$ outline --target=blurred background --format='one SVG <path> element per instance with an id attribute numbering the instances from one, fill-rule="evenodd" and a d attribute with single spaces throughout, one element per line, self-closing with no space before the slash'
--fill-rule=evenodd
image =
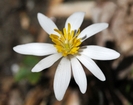
<path id="1" fill-rule="evenodd" d="M 133 0 L 0 0 L 0 105 L 133 105 Z M 46 15 L 52 19 L 62 31 L 63 26 L 64 28 L 65 21 L 69 15 L 77 11 L 82 11 L 86 12 L 85 18 L 83 23 L 81 27 L 81 30 L 91 24 L 101 22 L 105 22 L 109 23 L 109 28 L 86 40 L 83 44 L 93 44 L 108 47 L 117 51 L 122 55 L 117 60 L 107 61 L 95 61 L 102 70 L 105 75 L 107 79 L 105 82 L 103 82 L 94 77 L 88 70 L 85 70 L 87 77 L 88 84 L 86 93 L 82 95 L 72 76 L 71 82 L 64 97 L 60 102 L 56 100 L 53 91 L 53 80 L 55 71 L 57 64 L 53 65 L 52 67 L 42 71 L 38 73 L 32 73 L 31 70 L 34 65 L 40 60 L 45 57 L 29 56 L 18 54 L 12 50 L 13 47 L 19 44 L 34 42 L 46 42 L 51 43 L 51 42 L 47 34 L 41 27 L 38 22 L 37 17 L 37 13 L 40 12 Z"/>

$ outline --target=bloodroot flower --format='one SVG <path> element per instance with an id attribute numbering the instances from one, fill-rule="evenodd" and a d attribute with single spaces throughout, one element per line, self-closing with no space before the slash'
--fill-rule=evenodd
<path id="1" fill-rule="evenodd" d="M 93 75 L 99 79 L 99 80 L 104 81 L 106 80 L 104 74 L 92 59 L 97 60 L 110 60 L 118 58 L 120 55 L 119 53 L 111 49 L 106 48 L 94 45 L 79 46 L 83 43 L 81 42 L 85 41 L 88 38 L 101 31 L 107 28 L 109 24 L 105 23 L 99 23 L 93 24 L 87 27 L 82 31 L 80 33 L 80 27 L 82 23 L 85 13 L 83 12 L 74 12 L 66 21 L 65 26 L 62 31 L 60 31 L 52 20 L 44 15 L 40 13 L 38 13 L 37 17 L 39 22 L 41 26 L 49 35 L 51 39 L 54 44 L 42 43 L 31 43 L 27 44 L 19 45 L 13 48 L 17 53 L 28 55 L 45 56 L 47 56 L 39 62 L 33 67 L 32 72 L 39 72 L 53 65 L 56 61 L 60 60 L 59 64 L 57 67 L 55 74 L 53 88 L 54 86 L 54 92 L 57 99 L 58 100 L 62 100 L 63 97 L 70 82 L 71 77 L 71 73 L 73 76 L 79 88 L 82 93 L 85 93 L 87 88 L 87 81 L 85 73 L 83 69 L 82 65 L 86 67 Z"/>

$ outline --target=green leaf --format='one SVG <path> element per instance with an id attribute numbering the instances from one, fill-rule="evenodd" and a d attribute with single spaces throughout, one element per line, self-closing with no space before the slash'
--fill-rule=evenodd
<path id="1" fill-rule="evenodd" d="M 40 71 L 39 73 L 30 73 L 28 77 L 27 75 L 27 78 L 31 84 L 36 84 L 40 79 L 41 75 Z"/>
<path id="2" fill-rule="evenodd" d="M 23 60 L 22 65 L 20 65 L 20 70 L 18 72 L 17 74 L 16 72 L 15 79 L 18 83 L 19 82 L 22 80 L 26 80 L 32 84 L 36 84 L 40 79 L 41 77 L 41 73 L 42 72 L 36 73 L 31 72 L 32 66 L 33 68 L 36 64 L 37 63 L 39 62 L 39 58 L 34 56 L 25 56 Z"/>
<path id="3" fill-rule="evenodd" d="M 34 56 L 25 56 L 23 60 L 24 65 L 32 67 L 39 62 L 39 58 Z"/>
<path id="4" fill-rule="evenodd" d="M 29 71 L 29 69 L 28 71 L 26 67 L 21 67 L 19 71 L 17 72 L 15 76 L 15 80 L 18 82 L 26 78 L 27 76 L 27 74 L 31 73 Z"/>

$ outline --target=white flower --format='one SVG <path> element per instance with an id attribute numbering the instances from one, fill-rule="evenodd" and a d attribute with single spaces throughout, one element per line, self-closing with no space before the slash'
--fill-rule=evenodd
<path id="1" fill-rule="evenodd" d="M 55 95 L 58 100 L 62 100 L 63 97 L 69 84 L 71 76 L 72 73 L 79 88 L 82 93 L 85 93 L 87 88 L 87 81 L 85 73 L 81 64 L 81 63 L 96 77 L 102 81 L 105 81 L 105 77 L 101 70 L 100 69 L 92 59 L 99 60 L 110 60 L 118 58 L 120 55 L 119 53 L 111 49 L 106 48 L 94 45 L 80 46 L 83 41 L 97 33 L 107 28 L 109 24 L 105 23 L 101 23 L 93 24 L 87 27 L 82 31 L 80 32 L 79 26 L 80 27 L 81 26 L 85 13 L 83 12 L 75 12 L 68 18 L 65 24 L 65 28 L 63 28 L 63 31 L 60 31 L 51 19 L 40 13 L 38 13 L 38 18 L 39 22 L 42 27 L 50 36 L 54 44 L 42 43 L 31 43 L 27 44 L 19 45 L 13 48 L 17 53 L 28 55 L 44 56 L 48 56 L 43 59 L 37 64 L 33 67 L 32 72 L 39 72 L 53 65 L 56 61 L 60 59 L 60 62 L 57 68 L 54 79 L 54 91 Z"/>

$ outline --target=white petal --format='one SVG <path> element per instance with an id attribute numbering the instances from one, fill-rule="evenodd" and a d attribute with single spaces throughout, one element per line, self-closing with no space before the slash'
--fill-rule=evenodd
<path id="1" fill-rule="evenodd" d="M 59 101 L 62 100 L 63 97 L 69 84 L 71 76 L 71 72 L 70 61 L 66 58 L 62 58 L 62 59 L 59 64 L 56 71 L 54 79 L 54 89 L 55 95 L 58 101 L 59 99 Z"/>
<path id="2" fill-rule="evenodd" d="M 81 56 L 77 56 L 77 57 L 84 66 L 95 76 L 100 80 L 103 81 L 105 81 L 105 77 L 103 73 L 93 60 L 88 57 L 84 55 L 79 55 Z"/>
<path id="3" fill-rule="evenodd" d="M 81 92 L 84 93 L 86 92 L 87 86 L 87 81 L 85 73 L 83 69 L 83 68 L 79 62 L 76 58 L 71 58 L 72 69 L 74 78 L 79 87 Z"/>
<path id="4" fill-rule="evenodd" d="M 27 55 L 31 55 L 42 56 L 51 54 L 56 53 L 57 53 L 57 51 L 53 44 L 39 43 L 29 43 L 27 44 L 19 45 L 14 47 L 13 50 L 17 52 L 18 53 Z"/>
<path id="5" fill-rule="evenodd" d="M 53 65 L 56 61 L 62 57 L 62 55 L 58 53 L 51 55 L 43 59 L 33 67 L 32 72 L 39 72 Z"/>
<path id="6" fill-rule="evenodd" d="M 83 38 L 83 40 L 81 41 L 83 41 L 88 38 L 97 33 L 107 28 L 108 26 L 108 24 L 106 23 L 95 23 L 97 24 L 93 24 L 87 27 L 82 31 L 78 37 L 79 38 Z"/>
<path id="7" fill-rule="evenodd" d="M 78 30 L 81 25 L 82 24 L 85 13 L 83 12 L 76 12 L 74 13 L 68 17 L 67 21 L 66 19 L 65 27 L 67 30 L 68 24 L 69 22 L 71 25 L 71 29 L 74 30 Z"/>
<path id="8" fill-rule="evenodd" d="M 88 48 L 82 49 L 84 50 L 80 53 L 86 55 L 91 58 L 97 60 L 112 60 L 117 58 L 121 55 L 119 53 L 114 50 L 108 48 L 97 46 L 92 45 L 90 46 L 85 46 Z"/>
<path id="9" fill-rule="evenodd" d="M 40 13 L 38 13 L 37 16 L 39 22 L 41 26 L 49 35 L 52 34 L 57 34 L 54 30 L 54 29 L 58 29 L 54 22 L 49 18 L 44 15 Z"/>

